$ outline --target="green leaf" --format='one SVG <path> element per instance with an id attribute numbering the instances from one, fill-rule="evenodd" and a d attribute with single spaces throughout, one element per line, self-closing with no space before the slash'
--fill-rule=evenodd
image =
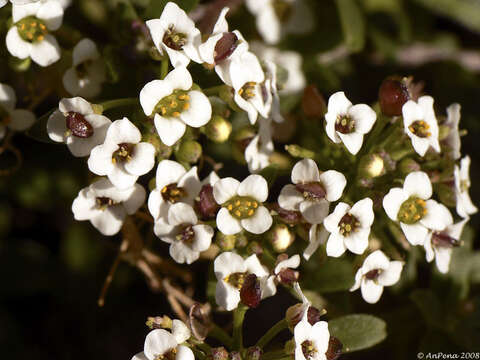
<path id="1" fill-rule="evenodd" d="M 145 11 L 144 16 L 145 19 L 158 18 L 160 17 L 166 4 L 171 1 L 175 3 L 180 7 L 187 13 L 194 9 L 198 3 L 198 0 L 151 0 Z"/>
<path id="2" fill-rule="evenodd" d="M 25 132 L 26 135 L 40 142 L 53 144 L 57 144 L 48 136 L 47 129 L 47 123 L 50 116 L 56 109 L 53 109 L 48 112 L 39 118 L 31 128 Z"/>
<path id="3" fill-rule="evenodd" d="M 338 9 L 345 42 L 350 51 L 355 52 L 361 51 L 365 44 L 365 19 L 358 5 L 355 0 L 336 0 L 336 4 Z"/>
<path id="4" fill-rule="evenodd" d="M 331 320 L 328 324 L 330 333 L 330 335 L 337 337 L 342 342 L 345 352 L 353 352 L 371 347 L 383 341 L 387 337 L 386 325 L 385 321 L 372 315 L 362 314 L 353 314 Z"/>
<path id="5" fill-rule="evenodd" d="M 350 289 L 354 282 L 354 272 L 352 264 L 347 259 L 329 258 L 328 257 L 325 262 L 319 265 L 319 264 L 313 261 L 307 263 L 306 266 L 311 268 L 307 272 L 312 275 L 304 280 L 304 287 L 316 291 L 320 294 L 330 292 L 344 291 Z"/>

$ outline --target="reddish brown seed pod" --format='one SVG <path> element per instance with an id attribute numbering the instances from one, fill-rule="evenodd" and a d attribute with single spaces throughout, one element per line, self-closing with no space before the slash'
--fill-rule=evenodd
<path id="1" fill-rule="evenodd" d="M 240 291 L 240 296 L 242 303 L 250 307 L 250 308 L 254 308 L 258 306 L 260 302 L 261 298 L 261 292 L 260 283 L 257 278 L 256 274 L 248 274 L 245 278 L 244 283 Z"/>
<path id="2" fill-rule="evenodd" d="M 327 360 L 336 360 L 339 358 L 342 353 L 343 345 L 338 338 L 334 337 L 335 336 L 330 336 L 328 349 L 325 355 L 326 355 Z"/>
<path id="3" fill-rule="evenodd" d="M 220 206 L 216 202 L 213 196 L 213 188 L 210 184 L 205 184 L 201 189 L 198 196 L 199 199 L 195 203 L 197 211 L 201 214 L 201 219 L 209 219 L 215 217 L 216 214 Z"/>
<path id="4" fill-rule="evenodd" d="M 406 82 L 398 78 L 392 77 L 384 80 L 381 85 L 379 91 L 379 100 L 381 109 L 383 114 L 389 116 L 398 116 L 402 115 L 402 108 L 405 103 L 411 98 Z"/>
<path id="5" fill-rule="evenodd" d="M 232 32 L 225 32 L 220 40 L 216 44 L 214 51 L 214 60 L 216 64 L 228 58 L 234 52 L 238 45 L 238 38 L 236 34 Z"/>
<path id="6" fill-rule="evenodd" d="M 92 136 L 94 132 L 92 125 L 88 122 L 82 114 L 74 112 L 68 112 L 66 116 L 66 126 L 71 132 L 75 136 L 81 138 L 88 138 Z"/>

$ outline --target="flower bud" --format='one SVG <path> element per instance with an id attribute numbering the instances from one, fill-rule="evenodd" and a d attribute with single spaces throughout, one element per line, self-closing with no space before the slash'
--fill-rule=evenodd
<path id="1" fill-rule="evenodd" d="M 224 118 L 216 114 L 207 124 L 204 129 L 205 134 L 209 140 L 220 143 L 227 141 L 232 131 L 232 127 L 231 123 Z"/>
<path id="2" fill-rule="evenodd" d="M 230 251 L 234 249 L 235 248 L 236 240 L 236 235 L 226 235 L 224 234 L 219 231 L 216 235 L 215 240 L 217 244 L 221 249 L 223 251 Z"/>
<path id="3" fill-rule="evenodd" d="M 197 162 L 202 154 L 202 146 L 196 141 L 192 140 L 188 140 L 181 143 L 179 148 L 175 152 L 176 159 L 180 162 L 184 162 L 192 164 Z"/>
<path id="4" fill-rule="evenodd" d="M 228 360 L 229 358 L 229 354 L 227 350 L 223 347 L 219 347 L 215 348 L 212 348 L 211 352 L 212 358 L 212 360 Z"/>
<path id="5" fill-rule="evenodd" d="M 271 243 L 273 248 L 275 252 L 281 253 L 287 250 L 290 245 L 294 242 L 295 236 L 290 230 L 288 226 L 284 224 L 278 224 L 271 228 L 268 234 L 268 238 Z"/>
<path id="6" fill-rule="evenodd" d="M 287 210 L 282 208 L 277 204 L 279 203 L 276 203 L 272 205 L 272 210 L 273 210 L 277 213 L 279 218 L 284 222 L 291 225 L 295 225 L 301 222 L 302 218 L 302 216 L 300 212 Z"/>
<path id="7" fill-rule="evenodd" d="M 414 160 L 410 158 L 405 158 L 399 162 L 398 168 L 402 174 L 407 175 L 411 173 L 412 172 L 421 170 L 421 168 L 419 164 Z"/>
<path id="8" fill-rule="evenodd" d="M 255 308 L 259 305 L 261 298 L 261 289 L 259 280 L 255 274 L 248 274 L 245 278 L 244 283 L 240 291 L 240 298 L 243 304 L 244 304 L 251 308 Z"/>
<path id="9" fill-rule="evenodd" d="M 402 107 L 411 97 L 408 89 L 408 85 L 405 78 L 401 79 L 397 77 L 391 77 L 384 80 L 381 85 L 379 91 L 379 100 L 382 113 L 388 116 L 398 116 L 402 115 Z"/>
<path id="10" fill-rule="evenodd" d="M 294 157 L 305 158 L 309 158 L 311 159 L 315 157 L 315 153 L 313 151 L 303 148 L 298 145 L 294 144 L 290 145 L 285 145 L 285 149 L 290 155 Z"/>
<path id="11" fill-rule="evenodd" d="M 277 276 L 278 281 L 283 284 L 290 285 L 298 281 L 299 277 L 299 272 L 295 270 L 288 268 L 284 268 L 286 269 L 281 270 Z"/>
<path id="12" fill-rule="evenodd" d="M 164 315 L 165 316 L 159 317 L 148 317 L 146 323 L 147 326 L 151 329 L 171 329 L 172 327 L 172 321 L 169 317 Z"/>
<path id="13" fill-rule="evenodd" d="M 11 69 L 17 72 L 23 72 L 27 71 L 30 67 L 31 63 L 31 59 L 32 58 L 28 57 L 24 59 L 20 59 L 16 57 L 12 56 L 10 56 L 8 60 L 8 63 Z"/>
<path id="14" fill-rule="evenodd" d="M 325 355 L 326 355 L 327 360 L 337 360 L 340 356 L 342 353 L 343 345 L 338 338 L 334 337 L 335 336 L 330 336 L 329 340 L 328 349 Z"/>
<path id="15" fill-rule="evenodd" d="M 231 360 L 242 360 L 240 352 L 236 351 L 232 351 L 231 353 L 230 351 L 229 358 Z"/>
<path id="16" fill-rule="evenodd" d="M 293 331 L 293 328 L 303 319 L 305 306 L 306 305 L 299 303 L 288 308 L 286 312 L 286 316 L 285 316 L 289 329 Z M 309 306 L 307 311 L 307 319 L 310 324 L 313 325 L 320 320 L 321 316 L 325 314 L 325 312 L 319 310 L 315 307 Z"/>
<path id="17" fill-rule="evenodd" d="M 212 107 L 212 114 L 214 115 L 218 115 L 224 118 L 228 118 L 230 116 L 231 112 L 226 102 L 225 102 L 220 98 L 216 96 L 209 96 L 208 98 L 210 103 Z"/>
<path id="18" fill-rule="evenodd" d="M 195 201 L 195 208 L 200 215 L 202 219 L 206 220 L 209 219 L 214 218 L 217 212 L 220 207 L 216 202 L 213 196 L 213 187 L 209 184 L 205 184 L 201 189 L 198 196 L 198 200 Z"/>
<path id="19" fill-rule="evenodd" d="M 261 348 L 257 346 L 253 346 L 249 348 L 248 348 L 245 355 L 245 360 L 260 360 L 260 359 L 263 354 L 263 352 Z"/>
<path id="20" fill-rule="evenodd" d="M 386 173 L 385 164 L 384 160 L 380 155 L 376 154 L 370 154 L 363 157 L 360 161 L 359 167 L 362 174 L 363 175 L 368 178 L 373 178 L 381 176 Z"/>
<path id="21" fill-rule="evenodd" d="M 310 85 L 305 88 L 302 99 L 302 109 L 306 116 L 314 118 L 322 118 L 325 114 L 327 112 L 327 108 L 326 103 L 323 97 L 320 93 L 315 85 Z"/>

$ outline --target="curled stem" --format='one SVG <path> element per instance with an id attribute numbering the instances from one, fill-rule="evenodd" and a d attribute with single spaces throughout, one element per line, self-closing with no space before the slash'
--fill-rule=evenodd
<path id="1" fill-rule="evenodd" d="M 284 319 L 282 319 L 269 329 L 258 341 L 256 345 L 257 346 L 261 348 L 265 347 L 277 334 L 288 327 L 288 322 Z"/>

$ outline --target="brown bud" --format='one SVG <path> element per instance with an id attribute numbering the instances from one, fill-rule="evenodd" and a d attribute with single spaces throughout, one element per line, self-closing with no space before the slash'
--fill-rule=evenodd
<path id="1" fill-rule="evenodd" d="M 211 320 L 210 322 L 208 307 L 203 305 L 199 303 L 195 303 L 190 307 L 189 314 L 189 321 L 190 327 L 194 336 L 199 340 L 203 340 L 207 337 L 211 324 Z"/>
<path id="2" fill-rule="evenodd" d="M 92 125 L 88 122 L 82 114 L 74 112 L 68 112 L 66 116 L 66 126 L 71 132 L 75 136 L 81 138 L 88 138 L 92 136 L 94 132 Z"/>
<path id="3" fill-rule="evenodd" d="M 248 348 L 245 355 L 245 360 L 260 360 L 260 359 L 263 354 L 263 352 L 261 348 L 257 346 L 253 346 L 249 348 Z"/>
<path id="4" fill-rule="evenodd" d="M 244 283 L 240 291 L 240 296 L 242 303 L 250 307 L 250 308 L 254 308 L 258 306 L 260 302 L 261 298 L 261 290 L 260 283 L 257 278 L 256 274 L 248 274 L 245 278 Z"/>
<path id="5" fill-rule="evenodd" d="M 292 306 L 288 308 L 286 314 L 286 318 L 289 328 L 293 330 L 294 327 L 301 321 L 304 314 L 305 305 L 300 303 Z M 324 313 L 323 313 L 315 307 L 309 305 L 307 312 L 307 319 L 310 324 L 313 325 L 319 321 L 321 317 Z"/>
<path id="6" fill-rule="evenodd" d="M 282 283 L 287 284 L 291 284 L 294 282 L 298 281 L 299 277 L 299 272 L 295 270 L 288 268 L 281 270 L 277 276 L 278 280 Z"/>
<path id="7" fill-rule="evenodd" d="M 238 38 L 236 34 L 232 32 L 225 32 L 220 40 L 216 43 L 214 51 L 214 60 L 216 64 L 228 58 L 234 52 L 238 45 Z"/>
<path id="8" fill-rule="evenodd" d="M 337 360 L 340 356 L 342 353 L 343 345 L 339 340 L 338 338 L 331 336 L 330 337 L 329 342 L 328 349 L 325 355 L 326 355 L 327 360 Z"/>
<path id="9" fill-rule="evenodd" d="M 304 90 L 302 101 L 302 109 L 306 116 L 314 118 L 322 118 L 326 112 L 327 108 L 326 103 L 321 93 L 320 93 L 315 85 L 308 85 Z"/>
<path id="10" fill-rule="evenodd" d="M 408 89 L 406 82 L 402 79 L 394 77 L 391 77 L 384 80 L 381 85 L 379 91 L 379 100 L 381 109 L 383 113 L 388 116 L 398 116 L 402 115 L 402 108 L 405 103 L 411 98 Z"/>
<path id="11" fill-rule="evenodd" d="M 200 213 L 202 219 L 206 220 L 215 217 L 216 214 L 219 208 L 219 206 L 216 202 L 213 196 L 213 187 L 209 184 L 205 184 L 201 189 L 198 196 L 198 200 L 195 203 L 196 210 Z"/>
<path id="12" fill-rule="evenodd" d="M 229 358 L 229 354 L 227 350 L 223 347 L 220 347 L 216 348 L 212 348 L 211 352 L 212 354 L 212 360 L 228 360 Z"/>

